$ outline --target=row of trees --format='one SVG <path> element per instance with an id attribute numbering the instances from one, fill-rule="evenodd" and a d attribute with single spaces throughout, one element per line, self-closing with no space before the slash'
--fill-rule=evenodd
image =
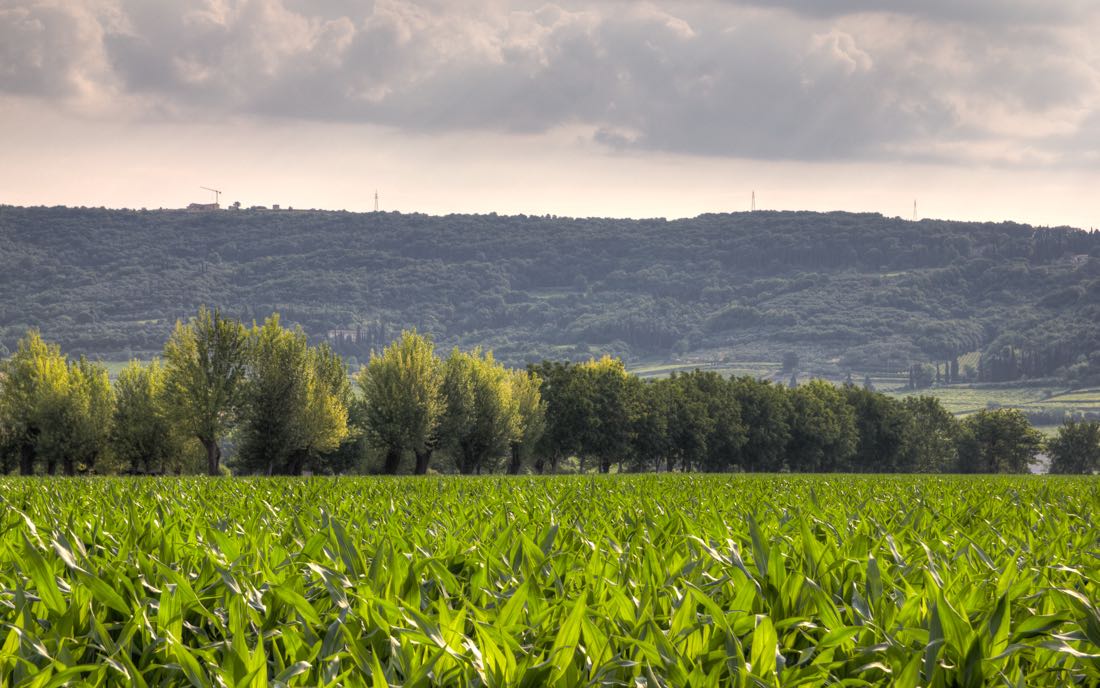
<path id="1" fill-rule="evenodd" d="M 547 404 L 547 428 L 535 466 L 538 471 L 545 456 L 552 472 L 564 457 L 578 456 L 583 471 L 588 460 L 605 473 L 615 464 L 620 471 L 648 471 L 953 472 L 974 473 L 1027 472 L 1044 449 L 1051 455 L 1051 472 L 1078 473 L 1100 471 L 1100 424 L 1068 422 L 1048 444 L 1022 413 L 1014 409 L 985 410 L 959 421 L 933 397 L 910 397 L 900 400 L 850 384 L 840 387 L 819 379 L 792 389 L 747 377 L 725 378 L 713 372 L 697 371 L 648 382 L 628 374 L 618 360 L 605 359 L 584 364 L 546 363 L 534 368 L 544 381 L 542 390 Z"/>
<path id="2" fill-rule="evenodd" d="M 106 369 L 83 358 L 71 360 L 31 331 L 0 369 L 0 459 L 4 473 L 183 472 L 201 465 L 211 476 L 222 472 L 223 446 L 233 445 L 231 468 L 244 474 L 367 471 L 427 473 L 432 468 L 463 473 L 591 471 L 1026 472 L 1045 446 L 1055 472 L 1091 472 L 1100 469 L 1100 425 L 1070 422 L 1048 444 L 1016 410 L 982 411 L 959 422 L 932 397 L 893 398 L 851 384 L 839 387 L 818 379 L 792 389 L 765 381 L 698 371 L 647 381 L 628 373 L 620 360 L 607 357 L 582 363 L 545 362 L 525 370 L 509 370 L 481 349 L 438 356 L 430 339 L 407 331 L 350 377 L 344 361 L 326 345 L 311 346 L 301 329 L 285 329 L 276 314 L 252 328 L 203 308 L 194 319 L 178 324 L 164 348 L 163 362 L 130 363 L 111 385 Z"/>

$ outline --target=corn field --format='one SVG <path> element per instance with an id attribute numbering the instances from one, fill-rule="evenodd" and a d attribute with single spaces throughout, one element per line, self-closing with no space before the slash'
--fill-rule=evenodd
<path id="1" fill-rule="evenodd" d="M 1100 480 L 1089 478 L 983 477 L 725 476 L 652 475 L 536 478 L 142 479 L 0 479 L 0 686 L 545 686 L 862 686 L 1100 686 Z"/>

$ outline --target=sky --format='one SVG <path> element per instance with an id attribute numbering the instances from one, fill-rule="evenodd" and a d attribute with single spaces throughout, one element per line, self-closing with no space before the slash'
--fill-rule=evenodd
<path id="1" fill-rule="evenodd" d="M 0 204 L 159 208 L 214 200 L 201 186 L 222 189 L 221 202 L 370 211 L 377 190 L 382 209 L 436 214 L 480 212 L 667 218 L 749 209 L 753 193 L 759 209 L 868 211 L 922 218 L 1012 220 L 1042 225 L 1100 226 L 1100 18 L 1096 0 L 682 0 L 675 2 L 540 2 L 488 0 L 0 0 Z"/>

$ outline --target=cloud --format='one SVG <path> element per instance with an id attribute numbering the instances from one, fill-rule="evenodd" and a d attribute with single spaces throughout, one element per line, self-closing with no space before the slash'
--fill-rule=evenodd
<path id="1" fill-rule="evenodd" d="M 1062 141 L 1082 131 L 1100 104 L 1100 59 L 1089 38 L 1098 25 L 1091 1 L 990 0 L 879 3 L 857 0 L 654 3 L 624 2 L 578 3 L 368 0 L 102 0 L 18 2 L 0 13 L 0 95 L 37 98 L 48 105 L 84 113 L 91 101 L 114 103 L 121 117 L 212 121 L 232 117 L 381 124 L 413 134 L 456 131 L 543 132 L 574 126 L 610 150 L 796 160 L 925 159 L 1021 164 L 1069 159 Z"/>
<path id="2" fill-rule="evenodd" d="M 732 5 L 752 5 L 768 8 L 780 8 L 815 17 L 836 17 L 855 14 L 892 14 L 919 17 L 940 21 L 951 21 L 997 25 L 1028 23 L 1033 24 L 1062 24 L 1095 15 L 1096 9 L 1093 0 L 729 0 Z"/>

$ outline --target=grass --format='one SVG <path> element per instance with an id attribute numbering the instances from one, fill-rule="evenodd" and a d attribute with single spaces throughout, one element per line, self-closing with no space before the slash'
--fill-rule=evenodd
<path id="1" fill-rule="evenodd" d="M 901 686 L 1096 685 L 1100 680 L 1100 614 L 1097 610 L 1100 483 L 1096 478 L 663 475 L 541 478 L 171 479 L 0 479 L 0 685 L 458 686 L 887 685 Z"/>

